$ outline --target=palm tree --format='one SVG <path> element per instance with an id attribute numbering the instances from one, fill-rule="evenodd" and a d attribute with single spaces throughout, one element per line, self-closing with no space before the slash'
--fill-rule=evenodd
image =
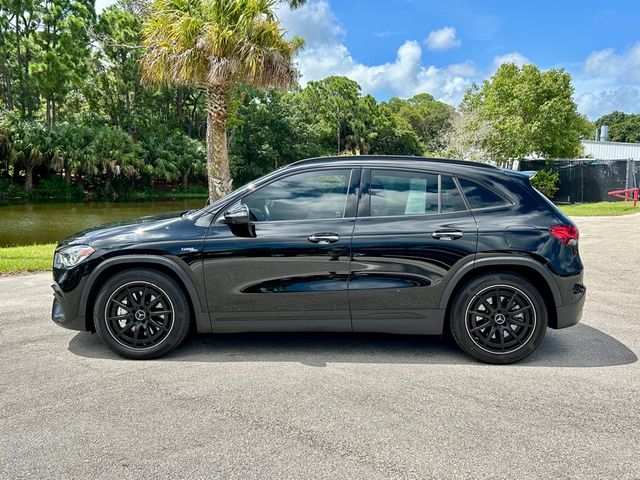
<path id="1" fill-rule="evenodd" d="M 299 38 L 288 41 L 283 38 L 284 33 L 274 12 L 278 0 L 153 0 L 143 31 L 143 45 L 147 48 L 142 60 L 143 80 L 153 83 L 194 86 L 206 91 L 207 129 L 207 168 L 210 197 L 212 201 L 231 191 L 231 179 L 229 169 L 226 129 L 229 94 L 238 83 L 245 83 L 259 88 L 276 87 L 285 88 L 293 83 L 296 77 L 291 58 L 303 43 Z M 293 0 L 294 6 L 304 2 Z"/>

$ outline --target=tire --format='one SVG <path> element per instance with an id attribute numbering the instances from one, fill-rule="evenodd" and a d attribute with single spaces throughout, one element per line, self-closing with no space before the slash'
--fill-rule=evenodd
<path id="1" fill-rule="evenodd" d="M 508 273 L 482 274 L 471 279 L 458 291 L 451 305 L 449 321 L 451 334 L 461 349 L 479 361 L 492 364 L 507 364 L 517 362 L 534 352 L 542 342 L 547 329 L 548 315 L 546 304 L 540 292 L 530 281 L 518 275 Z"/>
<path id="2" fill-rule="evenodd" d="M 150 359 L 159 357 L 171 351 L 181 344 L 189 331 L 190 313 L 188 302 L 180 286 L 171 278 L 165 274 L 153 270 L 131 269 L 120 272 L 107 280 L 98 293 L 94 307 L 94 322 L 97 333 L 103 342 L 112 350 L 123 357 L 131 359 Z"/>

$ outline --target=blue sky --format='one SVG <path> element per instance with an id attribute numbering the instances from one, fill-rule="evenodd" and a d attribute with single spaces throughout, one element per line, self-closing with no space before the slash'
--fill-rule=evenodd
<path id="1" fill-rule="evenodd" d="M 470 84 L 491 76 L 499 64 L 506 61 L 535 64 L 542 68 L 563 67 L 572 74 L 576 91 L 575 98 L 581 112 L 592 119 L 616 109 L 634 113 L 640 112 L 640 0 L 579 1 L 539 0 L 533 2 L 488 0 L 482 1 L 458 0 L 309 0 L 304 7 L 291 12 L 286 6 L 279 9 L 279 16 L 290 35 L 301 35 L 308 41 L 298 60 L 303 82 L 335 74 L 349 76 L 361 84 L 364 92 L 383 100 L 393 95 L 406 97 L 425 91 L 444 101 L 456 105 Z M 113 0 L 97 0 L 98 10 Z"/>

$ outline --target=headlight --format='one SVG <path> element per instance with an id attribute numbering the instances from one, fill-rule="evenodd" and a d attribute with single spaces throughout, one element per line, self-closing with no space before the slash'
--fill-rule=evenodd
<path id="1" fill-rule="evenodd" d="M 67 269 L 77 265 L 91 255 L 95 251 L 92 247 L 85 245 L 78 245 L 64 248 L 56 252 L 54 259 L 54 268 Z"/>

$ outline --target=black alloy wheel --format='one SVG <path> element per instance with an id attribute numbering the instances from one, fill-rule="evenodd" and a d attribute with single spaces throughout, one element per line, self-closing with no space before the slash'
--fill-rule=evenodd
<path id="1" fill-rule="evenodd" d="M 114 291 L 107 302 L 105 309 L 105 317 L 108 330 L 115 340 L 126 347 L 137 349 L 144 349 L 159 345 L 167 338 L 174 324 L 174 307 L 168 295 L 156 285 L 145 281 L 134 281 L 126 284 Z"/>
<path id="2" fill-rule="evenodd" d="M 163 273 L 154 270 L 133 269 L 119 272 L 105 282 L 97 296 L 94 308 L 94 324 L 96 331 L 105 344 L 116 353 L 127 358 L 138 359 L 151 359 L 165 354 L 177 347 L 187 335 L 190 323 L 190 308 L 184 292 L 174 279 Z"/>
<path id="3" fill-rule="evenodd" d="M 449 310 L 449 326 L 456 343 L 467 353 L 484 363 L 507 364 L 521 360 L 535 351 L 542 341 L 546 332 L 548 321 L 547 307 L 544 298 L 536 286 L 529 280 L 519 275 L 508 273 L 488 273 L 472 278 L 463 285 L 457 293 Z"/>
<path id="4" fill-rule="evenodd" d="M 531 300 L 521 289 L 508 285 L 494 285 L 486 288 L 474 296 L 467 306 L 466 315 L 466 330 L 472 340 L 481 348 L 491 353 L 501 354 L 514 352 L 526 344 L 535 330 L 536 320 L 536 310 Z"/>

